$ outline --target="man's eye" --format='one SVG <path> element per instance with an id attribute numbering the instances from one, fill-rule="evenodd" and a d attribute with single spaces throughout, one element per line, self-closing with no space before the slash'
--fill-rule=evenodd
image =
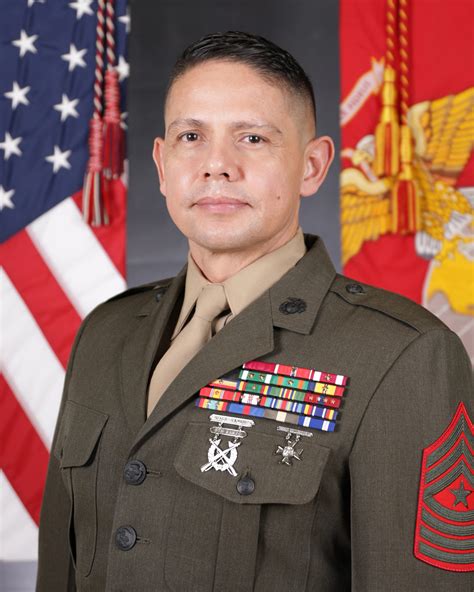
<path id="1" fill-rule="evenodd" d="M 252 134 L 248 135 L 245 137 L 249 138 L 249 142 L 253 144 L 257 144 L 263 142 L 264 140 L 261 136 Z"/>
<path id="2" fill-rule="evenodd" d="M 198 136 L 198 134 L 194 132 L 188 132 L 183 134 L 178 138 L 183 139 L 185 138 L 186 143 L 187 142 L 192 142 L 196 140 Z"/>

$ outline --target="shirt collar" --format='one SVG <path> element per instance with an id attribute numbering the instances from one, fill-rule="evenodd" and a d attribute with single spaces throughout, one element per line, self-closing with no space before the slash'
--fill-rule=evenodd
<path id="1" fill-rule="evenodd" d="M 299 226 L 295 236 L 282 246 L 264 255 L 225 280 L 223 284 L 233 318 L 289 271 L 303 256 L 307 250 L 302 229 Z M 204 275 L 188 251 L 185 291 L 183 303 L 172 337 L 173 340 L 182 329 L 199 295 L 206 284 L 211 283 Z"/>

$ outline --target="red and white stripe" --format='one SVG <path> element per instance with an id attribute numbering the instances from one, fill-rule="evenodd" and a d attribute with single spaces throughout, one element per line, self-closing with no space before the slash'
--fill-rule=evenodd
<path id="1" fill-rule="evenodd" d="M 122 185 L 123 200 L 118 204 L 116 223 L 99 229 L 94 229 L 84 221 L 79 208 L 80 194 L 64 200 L 16 234 L 0 246 L 0 300 L 1 365 L 0 386 L 1 408 L 0 420 L 1 460 L 0 482 L 2 513 L 0 524 L 0 560 L 35 560 L 37 552 L 37 528 L 50 448 L 63 388 L 66 367 L 73 341 L 82 320 L 97 304 L 125 289 L 125 186 Z"/>

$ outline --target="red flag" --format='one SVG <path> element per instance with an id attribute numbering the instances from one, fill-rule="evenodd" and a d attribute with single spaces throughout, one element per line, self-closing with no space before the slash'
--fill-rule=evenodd
<path id="1" fill-rule="evenodd" d="M 448 1 L 370 0 L 363 2 L 341 0 L 340 21 L 341 53 L 341 117 L 342 139 L 341 206 L 342 255 L 345 275 L 397 292 L 422 304 L 436 314 L 462 338 L 469 353 L 474 359 L 474 304 L 473 289 L 474 233 L 473 229 L 474 177 L 473 139 L 474 135 L 474 73 L 472 53 L 472 27 L 474 8 L 469 0 Z"/>

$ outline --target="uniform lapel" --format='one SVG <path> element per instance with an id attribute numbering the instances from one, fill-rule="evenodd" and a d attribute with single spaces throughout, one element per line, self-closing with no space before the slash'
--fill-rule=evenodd
<path id="1" fill-rule="evenodd" d="M 145 422 L 148 380 L 155 354 L 162 338 L 168 321 L 176 303 L 184 287 L 187 265 L 185 265 L 169 285 L 166 291 L 158 303 L 156 299 L 156 292 L 149 292 L 150 299 L 136 314 L 136 326 L 126 339 L 121 354 L 121 398 L 126 418 L 133 435 L 137 434 Z"/>
<path id="2" fill-rule="evenodd" d="M 274 326 L 304 334 L 310 333 L 315 321 L 320 306 L 336 274 L 334 267 L 320 238 L 309 234 L 304 234 L 308 251 L 293 268 L 269 289 L 220 330 L 195 356 L 176 377 L 163 394 L 153 411 L 138 433 L 130 452 L 132 456 L 144 440 L 171 414 L 184 404 L 204 386 L 213 380 L 236 368 L 246 361 L 256 359 L 272 351 L 274 347 Z M 128 354 L 137 358 L 132 348 L 137 347 L 141 349 L 146 362 L 146 369 L 149 374 L 158 341 L 148 342 L 145 352 L 139 342 L 144 335 L 137 333 L 133 342 L 127 348 Z M 298 299 L 304 302 L 306 309 L 298 314 L 288 314 L 284 304 L 289 298 Z M 156 326 L 163 326 L 172 309 L 172 303 L 168 302 L 166 306 L 164 302 L 156 321 Z M 141 395 L 146 388 L 147 376 L 143 376 L 135 387 Z M 177 294 L 170 294 L 171 287 L 165 295 L 175 302 Z M 183 287 L 184 280 L 178 284 Z"/>
<path id="3" fill-rule="evenodd" d="M 254 302 L 220 330 L 197 354 L 175 378 L 163 394 L 137 436 L 133 449 L 135 450 L 153 429 L 179 407 L 187 402 L 189 398 L 203 386 L 221 375 L 238 366 L 247 360 L 256 358 L 273 350 L 273 331 L 270 300 L 267 293 Z"/>

